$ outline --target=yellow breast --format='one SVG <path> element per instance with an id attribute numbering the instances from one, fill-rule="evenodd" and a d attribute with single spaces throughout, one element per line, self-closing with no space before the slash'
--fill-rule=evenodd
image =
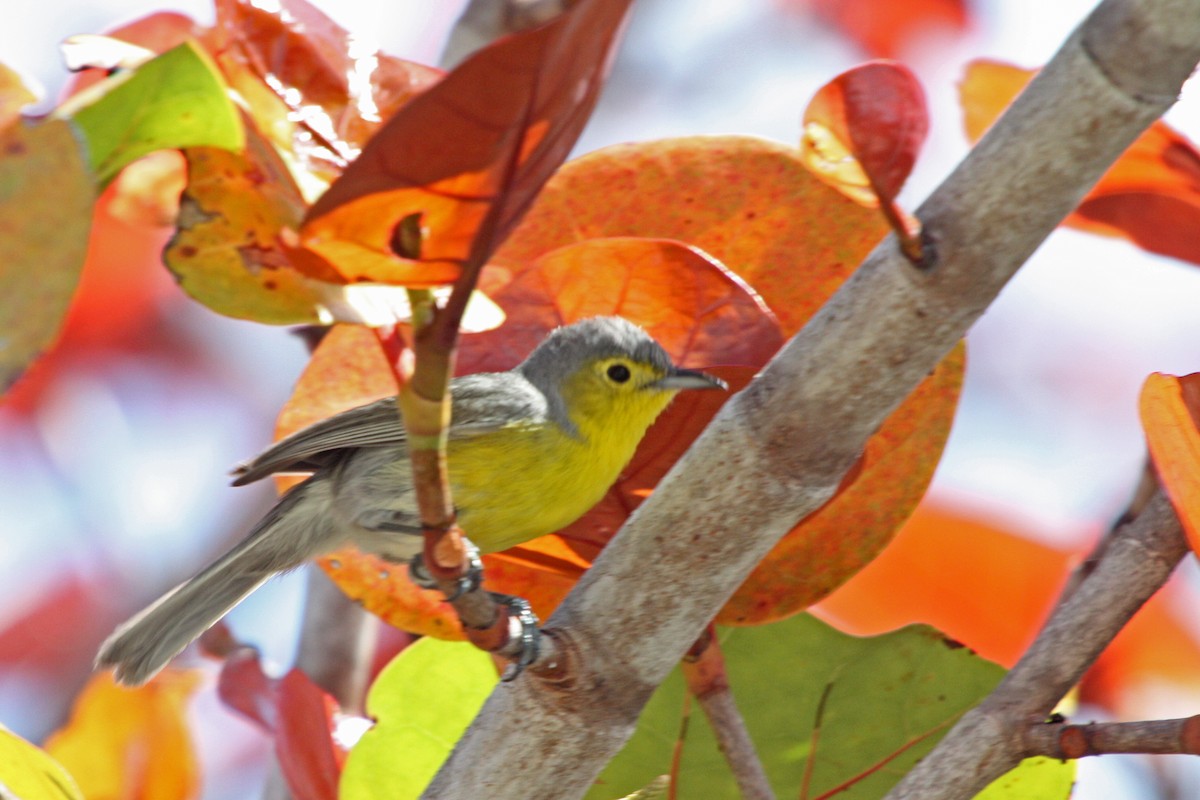
<path id="1" fill-rule="evenodd" d="M 505 549 L 535 537 L 554 532 L 576 520 L 600 500 L 632 456 L 640 436 L 602 436 L 581 438 L 570 436 L 552 422 L 536 425 L 511 425 L 494 432 L 451 442 L 448 454 L 449 473 L 460 522 L 467 536 L 485 552 Z"/>

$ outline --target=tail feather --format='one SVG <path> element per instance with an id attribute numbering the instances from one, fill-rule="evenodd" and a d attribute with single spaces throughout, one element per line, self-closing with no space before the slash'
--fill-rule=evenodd
<path id="1" fill-rule="evenodd" d="M 313 477 L 289 491 L 239 544 L 207 568 L 191 578 L 118 627 L 103 644 L 96 659 L 96 667 L 114 667 L 117 680 L 128 685 L 140 685 L 155 675 L 164 665 L 271 576 L 297 567 L 307 560 L 336 546 L 336 531 L 328 510 L 328 491 L 323 480 Z"/>

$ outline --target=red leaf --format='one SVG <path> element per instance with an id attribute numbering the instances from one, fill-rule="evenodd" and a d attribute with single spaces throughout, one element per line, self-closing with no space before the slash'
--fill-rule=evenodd
<path id="1" fill-rule="evenodd" d="M 279 680 L 268 677 L 263 670 L 258 652 L 253 647 L 241 646 L 226 656 L 219 675 L 217 687 L 218 696 L 225 705 L 256 722 L 269 732 L 278 730 L 280 697 Z"/>
<path id="2" fill-rule="evenodd" d="M 807 107 L 803 118 L 802 155 L 806 165 L 822 180 L 863 205 L 888 204 L 895 198 L 909 175 L 928 132 L 928 113 L 923 89 L 913 73 L 901 64 L 888 61 L 873 61 L 846 71 L 820 89 Z"/>
<path id="3" fill-rule="evenodd" d="M 901 3 L 894 0 L 808 0 L 814 13 L 841 29 L 844 34 L 855 41 L 868 52 L 876 56 L 893 57 L 919 34 L 939 28 L 961 33 L 967 26 L 969 18 L 965 0 L 909 0 Z"/>
<path id="4" fill-rule="evenodd" d="M 299 670 L 294 668 L 279 682 L 278 701 L 279 726 L 276 735 L 276 753 L 281 770 L 296 800 L 336 800 L 338 781 L 346 753 L 332 739 L 336 724 L 337 703 Z"/>
<path id="5" fill-rule="evenodd" d="M 368 280 L 424 286 L 454 281 L 465 264 L 479 268 L 522 215 L 548 177 L 568 155 L 598 96 L 630 0 L 584 0 L 543 26 L 505 38 L 476 53 L 437 84 L 408 103 L 374 136 L 359 156 L 310 210 L 301 232 L 304 243 L 350 281 Z M 419 259 L 411 261 L 393 255 L 392 239 L 398 222 L 419 213 L 424 236 Z"/>

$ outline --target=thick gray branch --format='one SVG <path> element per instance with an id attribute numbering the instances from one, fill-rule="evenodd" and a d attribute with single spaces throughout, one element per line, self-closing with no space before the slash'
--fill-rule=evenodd
<path id="1" fill-rule="evenodd" d="M 547 625 L 559 643 L 557 681 L 540 681 L 530 674 L 497 690 L 428 790 L 425 797 L 559 798 L 580 796 L 631 733 L 644 702 L 750 570 L 792 525 L 827 499 L 872 432 L 963 335 L 1021 265 L 1132 140 L 1164 112 L 1200 57 L 1200 0 L 1108 0 L 1087 20 L 980 144 L 917 212 L 937 252 L 934 265 L 923 273 L 904 260 L 889 236 L 812 321 L 785 347 L 751 386 L 733 399 L 628 523 Z"/>

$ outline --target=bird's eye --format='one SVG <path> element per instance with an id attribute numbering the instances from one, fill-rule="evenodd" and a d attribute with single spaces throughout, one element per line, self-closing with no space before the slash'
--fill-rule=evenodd
<path id="1" fill-rule="evenodd" d="M 631 376 L 631 372 L 626 365 L 618 363 L 608 367 L 606 374 L 611 380 L 617 383 L 623 383 L 629 380 Z"/>

